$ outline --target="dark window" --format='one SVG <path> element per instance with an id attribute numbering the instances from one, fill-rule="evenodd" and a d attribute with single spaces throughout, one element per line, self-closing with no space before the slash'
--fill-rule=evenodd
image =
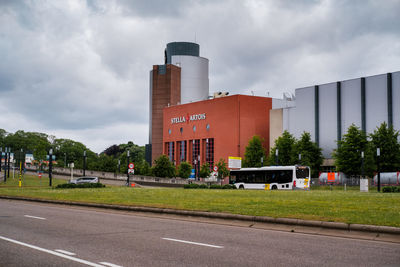
<path id="1" fill-rule="evenodd" d="M 194 161 L 196 160 L 196 163 L 198 161 L 198 157 L 200 153 L 200 141 L 198 138 L 197 140 L 193 140 L 192 143 L 192 163 L 193 167 L 195 163 Z"/>
<path id="2" fill-rule="evenodd" d="M 174 161 L 175 157 L 175 143 L 173 142 L 169 142 L 168 147 L 168 153 L 169 159 L 172 163 Z"/>
<path id="3" fill-rule="evenodd" d="M 296 167 L 296 178 L 302 178 L 300 179 L 308 178 L 309 176 L 309 168 L 307 167 Z"/>
<path id="4" fill-rule="evenodd" d="M 205 146 L 206 154 L 206 161 L 209 165 L 211 170 L 213 169 L 214 163 L 214 138 L 209 138 L 207 139 L 206 140 L 206 148 Z"/>

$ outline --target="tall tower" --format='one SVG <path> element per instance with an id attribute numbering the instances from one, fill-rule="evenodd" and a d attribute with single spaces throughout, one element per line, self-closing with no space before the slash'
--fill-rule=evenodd
<path id="1" fill-rule="evenodd" d="M 162 154 L 163 148 L 163 108 L 171 105 L 175 105 L 204 100 L 208 98 L 209 92 L 208 65 L 208 59 L 200 57 L 200 48 L 198 44 L 187 42 L 173 42 L 168 44 L 164 52 L 165 60 L 164 65 L 154 65 L 150 73 L 150 102 L 149 145 L 146 146 L 146 159 L 150 164 Z"/>

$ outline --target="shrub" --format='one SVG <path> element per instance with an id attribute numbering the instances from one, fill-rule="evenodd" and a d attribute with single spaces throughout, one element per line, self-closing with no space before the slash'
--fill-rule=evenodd
<path id="1" fill-rule="evenodd" d="M 183 163 L 182 161 L 178 168 L 178 176 L 182 178 L 189 178 L 190 176 L 192 167 L 190 163 L 184 161 Z"/>
<path id="2" fill-rule="evenodd" d="M 198 189 L 199 187 L 199 185 L 194 183 L 190 183 L 192 184 L 186 184 L 184 185 L 184 189 Z"/>
<path id="3" fill-rule="evenodd" d="M 204 163 L 201 167 L 199 175 L 201 178 L 205 178 L 209 176 L 210 174 L 211 173 L 209 164 L 207 163 L 208 162 Z"/>
<path id="4" fill-rule="evenodd" d="M 382 192 L 385 193 L 400 193 L 400 187 L 390 186 L 386 186 L 382 188 Z"/>
<path id="5" fill-rule="evenodd" d="M 65 184 L 60 184 L 56 186 L 56 189 L 65 189 L 82 188 L 103 188 L 106 186 L 100 183 L 87 183 L 79 184 L 63 183 Z"/>
<path id="6" fill-rule="evenodd" d="M 222 189 L 222 186 L 217 184 L 212 184 L 211 186 L 210 184 L 210 189 Z"/>
<path id="7" fill-rule="evenodd" d="M 237 189 L 235 185 L 231 184 L 226 184 L 222 186 L 222 189 Z"/>
<path id="8" fill-rule="evenodd" d="M 199 184 L 199 189 L 208 189 L 208 186 L 205 184 L 201 184 L 200 186 Z"/>

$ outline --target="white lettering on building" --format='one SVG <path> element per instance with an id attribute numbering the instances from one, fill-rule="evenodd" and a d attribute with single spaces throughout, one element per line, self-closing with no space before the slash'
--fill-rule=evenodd
<path id="1" fill-rule="evenodd" d="M 174 124 L 188 122 L 192 121 L 205 120 L 206 118 L 206 113 L 201 113 L 203 114 L 196 114 L 184 116 L 177 117 L 171 118 L 171 124 Z"/>

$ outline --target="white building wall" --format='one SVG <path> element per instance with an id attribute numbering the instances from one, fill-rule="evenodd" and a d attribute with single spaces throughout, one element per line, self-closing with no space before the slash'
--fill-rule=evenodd
<path id="1" fill-rule="evenodd" d="M 209 93 L 209 60 L 201 57 L 180 55 L 176 55 L 171 57 L 171 64 L 181 67 L 181 104 L 199 101 L 208 99 Z"/>
<path id="2" fill-rule="evenodd" d="M 366 88 L 365 92 L 366 98 L 366 132 L 371 133 L 384 122 L 388 123 L 388 117 L 387 94 L 387 74 L 380 75 L 372 76 L 366 78 L 365 81 Z"/>
<path id="3" fill-rule="evenodd" d="M 315 96 L 314 87 L 309 87 L 298 89 L 296 89 L 296 110 L 294 118 L 294 129 L 292 133 L 296 138 L 300 138 L 304 131 L 309 132 L 313 141 L 315 141 L 315 104 L 314 100 Z"/>
<path id="4" fill-rule="evenodd" d="M 319 85 L 319 143 L 322 150 L 323 156 L 326 158 L 331 158 L 331 153 L 337 146 L 337 87 L 336 83 L 330 83 L 330 84 Z"/>
<path id="5" fill-rule="evenodd" d="M 361 120 L 361 79 L 352 79 L 354 80 L 349 80 L 341 82 L 341 115 L 342 119 L 341 124 L 342 132 L 342 136 L 347 133 L 347 129 L 354 123 L 358 127 L 361 129 L 362 125 Z"/>
<path id="6" fill-rule="evenodd" d="M 392 103 L 393 113 L 393 128 L 399 131 L 400 129 L 400 72 L 394 72 L 396 73 L 392 73 L 392 95 L 393 99 Z"/>

